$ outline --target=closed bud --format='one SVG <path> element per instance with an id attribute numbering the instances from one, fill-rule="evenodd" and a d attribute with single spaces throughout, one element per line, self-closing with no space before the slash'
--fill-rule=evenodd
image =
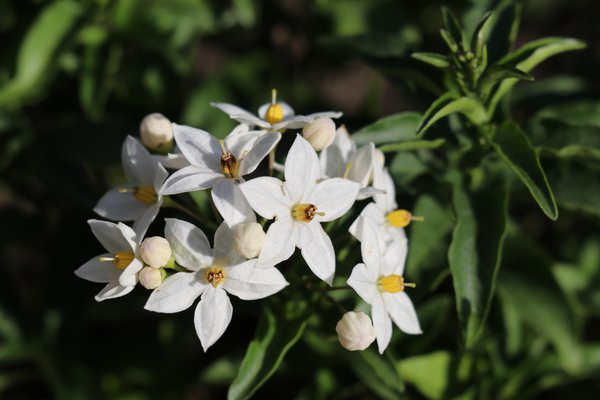
<path id="1" fill-rule="evenodd" d="M 166 271 L 163 269 L 159 269 L 151 267 L 144 267 L 139 273 L 138 277 L 141 285 L 147 289 L 152 290 L 160 286 L 166 277 Z"/>
<path id="2" fill-rule="evenodd" d="M 246 222 L 236 225 L 234 228 L 234 242 L 237 250 L 242 256 L 248 259 L 257 257 L 260 253 L 264 244 L 265 238 L 265 234 L 261 225 L 255 222 Z"/>
<path id="3" fill-rule="evenodd" d="M 159 113 L 154 113 L 146 116 L 142 121 L 140 127 L 140 134 L 142 142 L 147 149 L 158 153 L 167 153 L 173 149 L 173 133 L 170 120 Z"/>
<path id="4" fill-rule="evenodd" d="M 362 312 L 355 312 L 351 311 L 344 314 L 343 318 L 336 324 L 336 331 L 338 335 L 338 339 L 342 347 L 350 351 L 364 350 L 376 339 L 376 333 L 369 316 Z"/>
<path id="5" fill-rule="evenodd" d="M 319 151 L 328 147 L 332 144 L 335 138 L 336 132 L 335 124 L 332 119 L 325 117 L 319 117 L 312 122 L 304 126 L 302 133 L 303 137 L 311 144 L 316 151 Z"/>
<path id="6" fill-rule="evenodd" d="M 143 261 L 151 267 L 156 268 L 161 268 L 168 264 L 172 256 L 172 252 L 168 241 L 164 238 L 156 236 L 157 237 L 150 237 L 145 239 L 140 246 L 140 255 Z"/>

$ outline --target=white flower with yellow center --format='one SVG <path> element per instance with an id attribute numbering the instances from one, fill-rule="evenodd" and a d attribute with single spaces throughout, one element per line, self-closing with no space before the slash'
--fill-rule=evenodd
<path id="1" fill-rule="evenodd" d="M 277 92 L 274 88 L 272 91 L 272 101 L 261 106 L 258 111 L 258 116 L 233 104 L 214 102 L 210 104 L 228 114 L 230 118 L 240 123 L 246 124 L 253 127 L 258 127 L 268 131 L 281 131 L 287 129 L 299 129 L 312 122 L 320 117 L 334 118 L 338 118 L 342 116 L 342 112 L 324 112 L 316 113 L 305 116 L 299 115 L 295 115 L 291 106 L 284 102 L 277 101 Z"/>
<path id="2" fill-rule="evenodd" d="M 133 228 L 142 238 L 147 229 L 158 213 L 163 202 L 158 192 L 168 175 L 164 167 L 154 161 L 149 153 L 142 144 L 129 135 L 123 144 L 121 154 L 123 169 L 130 183 L 121 185 L 108 191 L 99 201 L 94 210 L 100 216 L 113 221 L 134 221 Z"/>
<path id="3" fill-rule="evenodd" d="M 383 191 L 368 187 L 372 175 L 375 150 L 373 143 L 368 143 L 357 150 L 356 144 L 348 132 L 344 125 L 336 130 L 335 138 L 332 144 L 320 153 L 320 159 L 321 167 L 325 176 L 330 178 L 335 177 L 342 177 L 353 181 L 359 183 L 361 188 L 357 198 L 359 200 L 365 199 Z"/>
<path id="4" fill-rule="evenodd" d="M 410 299 L 404 291 L 406 287 L 412 287 L 416 285 L 404 282 L 403 273 L 408 249 L 407 240 L 396 240 L 385 246 L 377 228 L 368 220 L 363 220 L 362 225 L 361 251 L 364 264 L 360 263 L 355 266 L 347 282 L 365 302 L 371 305 L 371 315 L 376 332 L 379 352 L 382 353 L 388 345 L 392 334 L 392 322 L 405 333 L 412 334 L 418 334 L 422 333 L 416 312 Z"/>
<path id="5" fill-rule="evenodd" d="M 221 337 L 231 320 L 233 310 L 228 294 L 234 295 L 243 300 L 252 300 L 264 298 L 278 292 L 288 284 L 282 274 L 275 268 L 255 269 L 256 259 L 245 261 L 237 254 L 231 251 L 233 244 L 233 234 L 226 223 L 221 224 L 215 233 L 214 250 L 210 248 L 210 244 L 202 231 L 192 224 L 176 219 L 166 219 L 165 236 L 171 245 L 177 263 L 192 272 L 179 272 L 167 278 L 150 296 L 145 306 L 147 310 L 164 313 L 175 313 L 189 308 L 197 298 L 202 297 L 195 310 L 194 321 L 197 334 L 205 351 Z"/>
<path id="6" fill-rule="evenodd" d="M 324 231 L 320 223 L 334 220 L 343 215 L 355 201 L 359 188 L 357 183 L 345 179 L 337 178 L 321 180 L 322 174 L 317 155 L 314 149 L 302 136 L 298 135 L 289 152 L 285 164 L 285 183 L 273 177 L 258 177 L 239 186 L 252 207 L 258 214 L 267 219 L 275 219 L 268 229 L 264 243 L 258 259 L 258 267 L 270 267 L 289 258 L 293 254 L 295 247 L 300 248 L 303 257 L 314 274 L 331 285 L 335 269 L 335 254 L 330 238 Z"/>
<path id="7" fill-rule="evenodd" d="M 89 220 L 88 222 L 95 236 L 108 253 L 94 257 L 77 269 L 74 273 L 80 278 L 99 283 L 107 283 L 103 290 L 95 296 L 96 302 L 126 295 L 134 288 L 138 281 L 138 272 L 144 267 L 139 255 L 138 237 L 132 228 L 122 223 L 117 224 L 105 221 L 95 220 Z"/>
<path id="8" fill-rule="evenodd" d="M 207 189 L 212 188 L 211 194 L 216 207 L 227 222 L 231 225 L 254 219 L 254 214 L 238 187 L 238 183 L 243 182 L 243 176 L 253 172 L 264 158 L 274 147 L 281 138 L 281 134 L 276 132 L 264 135 L 263 132 L 249 131 L 247 125 L 240 125 L 223 140 L 219 140 L 205 131 L 187 126 L 173 124 L 174 135 L 178 146 L 191 165 L 178 170 L 168 178 L 161 189 L 159 194 L 168 195 Z"/>

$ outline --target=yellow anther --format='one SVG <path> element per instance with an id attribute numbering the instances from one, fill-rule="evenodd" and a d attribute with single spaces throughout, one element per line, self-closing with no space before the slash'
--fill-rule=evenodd
<path id="1" fill-rule="evenodd" d="M 414 216 L 408 211 L 403 209 L 399 209 L 391 212 L 387 214 L 386 218 L 389 223 L 393 226 L 399 228 L 403 228 L 409 225 L 412 221 L 416 221 L 420 222 L 424 221 L 424 217 L 418 216 Z"/>
<path id="2" fill-rule="evenodd" d="M 265 115 L 265 120 L 271 124 L 275 124 L 282 121 L 284 112 L 283 111 L 283 107 L 277 103 L 277 90 L 272 88 L 272 100 L 271 104 L 267 109 Z"/>
<path id="3" fill-rule="evenodd" d="M 101 257 L 98 259 L 102 262 L 112 262 L 114 266 L 119 269 L 124 270 L 133 261 L 135 257 L 133 253 L 127 252 L 118 252 L 112 257 Z"/>
<path id="4" fill-rule="evenodd" d="M 223 173 L 229 178 L 237 178 L 239 169 L 239 163 L 233 154 L 227 151 L 223 140 L 219 140 L 222 149 L 222 153 L 220 163 Z"/>
<path id="5" fill-rule="evenodd" d="M 392 274 L 394 275 L 383 276 L 379 278 L 378 283 L 378 287 L 380 291 L 391 293 L 396 293 L 404 291 L 405 287 L 409 287 L 413 288 L 417 287 L 415 283 L 405 283 L 403 276 Z"/>
<path id="6" fill-rule="evenodd" d="M 206 277 L 206 281 L 210 284 L 215 288 L 222 282 L 225 277 L 225 274 L 222 268 L 216 267 L 212 267 L 207 270 Z"/>
<path id="7" fill-rule="evenodd" d="M 317 208 L 314 204 L 309 204 L 303 203 L 305 204 L 299 204 L 292 208 L 292 217 L 296 220 L 307 223 L 313 220 L 316 215 L 324 216 L 326 214 L 322 212 L 317 212 Z"/>
<path id="8" fill-rule="evenodd" d="M 152 204 L 156 202 L 158 198 L 157 194 L 155 190 L 152 186 L 144 185 L 139 185 L 132 189 L 124 188 L 120 188 L 119 191 L 121 193 L 132 193 L 135 199 L 145 204 Z"/>

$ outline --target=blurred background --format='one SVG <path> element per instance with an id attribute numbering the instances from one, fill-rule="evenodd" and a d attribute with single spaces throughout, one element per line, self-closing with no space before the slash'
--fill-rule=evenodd
<path id="1" fill-rule="evenodd" d="M 445 51 L 438 33 L 442 25 L 440 5 L 447 5 L 471 25 L 498 1 L 286 0 L 106 0 L 58 1 L 0 0 L 0 399 L 222 399 L 257 326 L 252 304 L 239 306 L 228 332 L 204 355 L 193 328 L 191 310 L 173 315 L 157 315 L 142 310 L 147 295 L 141 287 L 124 298 L 97 303 L 92 298 L 102 287 L 76 278 L 72 271 L 102 250 L 85 221 L 96 217 L 91 209 L 110 186 L 124 181 L 120 164 L 120 147 L 126 135 L 138 136 L 141 118 L 158 111 L 175 122 L 195 126 L 224 137 L 235 126 L 226 115 L 209 106 L 210 101 L 230 102 L 252 111 L 270 100 L 271 88 L 278 88 L 280 99 L 290 103 L 299 114 L 330 110 L 345 112 L 341 120 L 352 132 L 386 115 L 404 111 L 422 112 L 441 92 L 436 71 L 408 58 L 413 51 Z M 558 56 L 533 71 L 537 82 L 520 85 L 512 96 L 513 119 L 525 120 L 541 107 L 576 99 L 598 99 L 600 94 L 600 28 L 597 3 L 592 0 L 524 0 L 523 19 L 516 44 L 547 36 L 569 36 L 588 42 L 587 50 Z M 570 210 L 568 197 L 561 205 L 561 218 L 555 224 L 518 207 L 514 213 L 563 265 L 578 263 L 585 243 L 588 276 L 578 278 L 588 291 L 569 310 L 587 315 L 581 339 L 600 341 L 599 240 L 600 211 L 599 182 L 593 180 L 584 214 Z M 291 351 L 277 374 L 259 392 L 256 398 L 378 398 L 368 387 L 356 383 L 353 370 L 339 365 L 315 365 L 302 342 Z M 600 391 L 598 363 L 573 379 L 534 393 L 533 398 L 569 398 L 566 393 L 581 393 L 575 398 L 595 398 Z M 415 349 L 415 353 L 457 347 L 455 321 L 447 324 L 448 332 Z M 410 188 L 399 188 L 400 196 L 411 198 Z M 453 321 L 454 307 L 445 307 Z"/>

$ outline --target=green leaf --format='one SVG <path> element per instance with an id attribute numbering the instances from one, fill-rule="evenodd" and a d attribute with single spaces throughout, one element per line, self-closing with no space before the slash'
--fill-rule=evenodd
<path id="1" fill-rule="evenodd" d="M 453 373 L 453 368 L 455 363 L 451 354 L 446 351 L 437 351 L 432 353 L 408 358 L 399 362 L 397 366 L 399 373 L 406 382 L 413 385 L 426 397 L 430 399 L 442 399 L 450 383 L 450 378 Z"/>
<path id="2" fill-rule="evenodd" d="M 450 63 L 447 57 L 443 55 L 435 53 L 420 52 L 416 53 L 412 53 L 411 57 L 418 60 L 429 64 L 439 68 L 446 68 L 450 66 Z"/>
<path id="3" fill-rule="evenodd" d="M 0 89 L 0 106 L 8 106 L 17 107 L 23 102 L 39 93 L 43 89 L 43 85 L 48 79 L 52 70 L 52 63 L 61 44 L 72 29 L 81 13 L 81 7 L 77 2 L 64 0 L 51 3 L 45 7 L 36 20 L 29 29 L 19 49 L 16 65 L 16 74 L 10 82 Z"/>
<path id="4" fill-rule="evenodd" d="M 402 394 L 404 390 L 404 386 L 397 373 L 394 365 L 385 358 L 369 348 L 363 351 L 347 353 L 348 365 L 352 368 L 359 379 L 376 394 L 382 399 L 399 400 L 403 398 Z"/>
<path id="5" fill-rule="evenodd" d="M 506 228 L 507 200 L 506 183 L 499 177 L 488 180 L 485 186 L 473 191 L 469 190 L 457 172 L 452 178 L 454 182 L 453 203 L 457 221 L 453 231 L 452 240 L 448 254 L 449 265 L 452 275 L 459 318 L 463 329 L 463 337 L 466 347 L 473 347 L 482 331 L 494 290 L 495 281 L 500 261 L 501 250 Z"/>
<path id="6" fill-rule="evenodd" d="M 371 142 L 378 144 L 393 142 L 403 140 L 408 140 L 415 139 L 417 128 L 421 115 L 414 112 L 405 112 L 388 116 L 378 120 L 372 124 L 366 126 L 354 133 L 352 137 L 356 142 L 358 146 Z"/>
<path id="7" fill-rule="evenodd" d="M 473 123 L 477 125 L 481 124 L 487 121 L 488 117 L 485 109 L 479 100 L 469 97 L 465 97 L 455 98 L 454 94 L 447 93 L 435 101 L 424 114 L 417 128 L 417 135 L 423 135 L 426 130 L 433 124 L 440 119 L 457 112 L 463 114 Z"/>
<path id="8" fill-rule="evenodd" d="M 302 313 L 291 319 L 287 319 L 265 307 L 259 321 L 255 337 L 248 346 L 246 354 L 241 364 L 237 375 L 230 387 L 228 393 L 228 399 L 248 399 L 275 373 L 289 349 L 300 339 L 307 325 L 307 317 Z"/>
<path id="9" fill-rule="evenodd" d="M 596 127 L 583 125 L 573 125 L 558 119 L 537 117 L 530 120 L 528 124 L 528 129 L 531 133 L 532 144 L 537 148 L 544 150 L 545 154 L 549 153 L 556 157 L 568 159 L 576 159 L 584 161 L 594 160 L 600 164 L 600 127 Z"/>
<path id="10" fill-rule="evenodd" d="M 555 220 L 558 218 L 558 211 L 553 194 L 541 165 L 537 154 L 533 149 L 529 140 L 516 124 L 511 122 L 506 122 L 497 128 L 490 140 L 493 147 L 503 160 L 527 187 L 534 198 L 542 210 L 550 219 Z"/>
<path id="11" fill-rule="evenodd" d="M 378 149 L 383 152 L 387 152 L 410 151 L 428 149 L 434 149 L 443 146 L 446 142 L 444 138 L 440 138 L 435 140 L 411 140 L 394 143 L 387 144 L 380 147 Z"/>
<path id="12" fill-rule="evenodd" d="M 464 49 L 465 42 L 461 27 L 459 23 L 453 13 L 446 7 L 442 7 L 442 15 L 446 29 L 446 30 L 454 42 L 455 43 Z"/>
<path id="13" fill-rule="evenodd" d="M 494 85 L 506 79 L 512 78 L 522 80 L 532 81 L 534 80 L 533 76 L 510 65 L 502 64 L 496 64 L 486 70 L 479 83 L 482 94 L 486 99 Z"/>
<path id="14" fill-rule="evenodd" d="M 493 11 L 494 15 L 487 42 L 488 54 L 490 63 L 494 63 L 508 52 L 509 52 L 516 39 L 521 19 L 523 6 L 521 2 L 512 0 L 502 0 L 497 2 L 498 4 Z"/>
<path id="15" fill-rule="evenodd" d="M 579 163 L 567 160 L 556 160 L 553 162 L 548 161 L 548 178 L 554 188 L 557 202 L 563 207 L 572 210 L 591 214 L 600 217 L 600 183 L 600 172 Z"/>
<path id="16" fill-rule="evenodd" d="M 493 19 L 491 18 L 493 14 L 492 12 L 487 12 L 481 19 L 477 25 L 473 33 L 471 40 L 471 50 L 474 54 L 477 59 L 482 56 L 484 49 L 485 43 L 490 32 L 492 25 Z"/>
<path id="17" fill-rule="evenodd" d="M 539 64 L 548 58 L 561 53 L 585 48 L 586 44 L 576 39 L 566 38 L 558 38 L 551 37 L 530 42 L 502 59 L 499 64 L 510 64 L 522 71 L 528 73 Z M 505 79 L 498 87 L 493 94 L 489 106 L 489 113 L 493 114 L 496 107 L 499 102 L 517 82 L 517 79 Z"/>

